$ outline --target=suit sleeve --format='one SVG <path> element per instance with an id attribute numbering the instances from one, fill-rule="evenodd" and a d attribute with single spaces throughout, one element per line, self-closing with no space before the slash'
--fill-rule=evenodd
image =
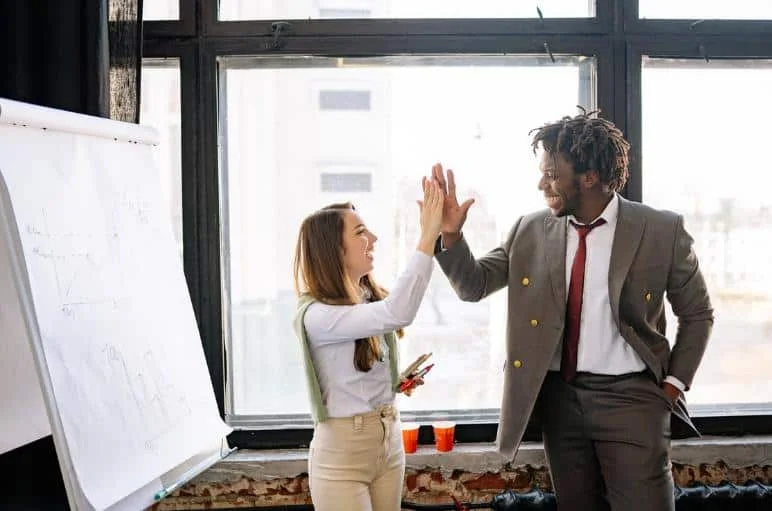
<path id="1" fill-rule="evenodd" d="M 506 286 L 508 282 L 508 269 L 511 246 L 522 218 L 520 218 L 510 230 L 503 243 L 478 259 L 474 257 L 464 237 L 447 250 L 441 250 L 439 240 L 435 248 L 435 255 L 442 270 L 446 275 L 455 291 L 461 300 L 471 302 L 479 301 Z"/>
<path id="2" fill-rule="evenodd" d="M 686 231 L 683 224 L 683 217 L 679 215 L 676 223 L 672 263 L 667 282 L 667 296 L 678 322 L 676 338 L 670 358 L 668 374 L 680 380 L 688 389 L 691 385 L 695 374 L 704 354 L 713 325 L 713 312 L 706 284 L 699 267 L 697 257 L 693 249 L 693 239 Z"/>

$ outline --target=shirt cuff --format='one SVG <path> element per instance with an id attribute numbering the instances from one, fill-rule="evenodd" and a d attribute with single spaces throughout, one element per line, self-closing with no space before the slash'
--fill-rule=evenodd
<path id="1" fill-rule="evenodd" d="M 673 376 L 669 375 L 665 377 L 664 382 L 670 383 L 670 384 L 674 386 L 678 389 L 683 393 L 685 392 L 686 386 L 678 379 Z"/>
<path id="2" fill-rule="evenodd" d="M 441 253 L 448 250 L 448 248 L 444 246 L 444 243 L 442 239 L 442 237 L 440 234 L 439 244 Z M 463 232 L 460 239 L 463 238 Z"/>

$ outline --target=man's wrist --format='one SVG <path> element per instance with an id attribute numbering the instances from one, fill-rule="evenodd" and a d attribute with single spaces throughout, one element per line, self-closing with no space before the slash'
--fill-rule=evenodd
<path id="1" fill-rule="evenodd" d="M 669 375 L 664 378 L 664 383 L 668 383 L 678 389 L 681 393 L 685 392 L 686 388 L 685 384 L 675 377 L 671 375 Z"/>
<path id="2" fill-rule="evenodd" d="M 441 232 L 441 249 L 446 250 L 450 248 L 463 237 L 461 231 L 456 232 Z"/>

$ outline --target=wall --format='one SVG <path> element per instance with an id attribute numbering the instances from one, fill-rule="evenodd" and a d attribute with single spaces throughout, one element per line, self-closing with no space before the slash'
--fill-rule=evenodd
<path id="1" fill-rule="evenodd" d="M 525 444 L 512 464 L 505 463 L 490 445 L 458 445 L 452 453 L 438 453 L 430 446 L 421 446 L 417 453 L 408 456 L 403 500 L 419 504 L 451 504 L 453 497 L 463 502 L 487 503 L 496 495 L 505 490 L 527 491 L 536 486 L 548 492 L 551 488 L 542 447 L 538 444 Z M 305 450 L 238 452 L 192 481 L 175 494 L 154 507 L 154 511 L 167 511 L 187 509 L 226 509 L 311 503 L 307 482 Z M 672 442 L 673 473 L 676 485 L 683 487 L 698 483 L 714 486 L 726 481 L 741 485 L 752 479 L 767 485 L 772 484 L 772 437 L 749 437 L 734 439 L 706 439 Z"/>

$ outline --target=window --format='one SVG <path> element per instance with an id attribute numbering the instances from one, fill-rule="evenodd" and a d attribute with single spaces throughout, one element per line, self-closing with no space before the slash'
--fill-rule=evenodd
<path id="1" fill-rule="evenodd" d="M 366 111 L 371 109 L 371 95 L 369 90 L 321 90 L 319 93 L 319 106 L 320 110 L 343 110 Z"/>
<path id="2" fill-rule="evenodd" d="M 158 20 L 178 20 L 180 16 L 179 4 L 180 0 L 146 0 L 142 2 L 143 15 L 143 21 Z"/>
<path id="3" fill-rule="evenodd" d="M 768 192 L 772 184 L 769 159 L 759 149 L 769 145 L 767 121 L 772 115 L 769 93 L 772 88 L 772 61 L 748 61 L 712 62 L 645 59 L 643 65 L 643 200 L 653 206 L 675 210 L 684 216 L 686 228 L 695 239 L 695 248 L 711 294 L 716 320 L 710 343 L 688 397 L 691 404 L 710 405 L 721 411 L 763 408 L 768 411 L 772 400 L 772 377 L 768 369 L 772 364 L 772 269 L 765 244 L 772 236 L 772 200 Z M 669 339 L 675 339 L 675 320 L 671 317 L 668 322 Z"/>
<path id="4" fill-rule="evenodd" d="M 772 3 L 768 0 L 738 0 L 734 1 L 720 0 L 640 0 L 639 15 L 642 18 L 703 19 L 772 19 Z"/>
<path id="5" fill-rule="evenodd" d="M 169 213 L 180 256 L 182 257 L 183 248 L 182 237 L 182 212 L 181 151 L 180 72 L 178 59 L 147 59 L 143 61 L 141 84 L 140 123 L 149 125 L 159 132 L 160 144 L 153 149 L 156 164 L 159 171 L 159 184 L 169 208 Z"/>
<path id="6" fill-rule="evenodd" d="M 372 17 L 381 18 L 535 18 L 539 16 L 535 7 L 540 6 L 543 16 L 553 18 L 570 18 L 593 17 L 595 13 L 595 0 L 543 0 L 539 2 L 506 1 L 498 0 L 480 0 L 473 2 L 461 0 L 339 0 L 334 2 L 325 1 L 319 13 L 321 18 L 321 10 L 337 10 L 344 17 L 353 10 L 371 12 Z M 287 19 L 305 19 L 317 16 L 316 3 L 307 0 L 290 2 L 277 0 L 265 2 L 256 2 L 252 0 L 220 0 L 219 20 L 241 20 L 282 18 Z"/>
<path id="7" fill-rule="evenodd" d="M 220 99 L 226 138 L 223 143 L 223 227 L 225 291 L 230 308 L 227 314 L 231 398 L 230 409 L 235 416 L 296 416 L 309 412 L 299 347 L 291 326 L 295 305 L 291 268 L 298 227 L 303 217 L 322 205 L 351 199 L 378 238 L 375 275 L 388 288 L 414 249 L 418 231 L 418 212 L 415 200 L 420 197 L 420 181 L 438 159 L 456 171 L 462 196 L 478 197 L 468 220 L 468 239 L 478 255 L 496 246 L 519 215 L 544 206 L 536 185 L 539 178 L 538 161 L 531 151 L 528 130 L 575 110 L 580 98 L 594 97 L 587 74 L 594 74 L 593 59 L 565 56 L 553 64 L 548 57 L 413 57 L 359 59 L 355 66 L 329 65 L 331 59 L 302 57 L 290 63 L 286 58 L 224 58 L 219 62 L 223 82 L 227 84 Z M 402 359 L 409 360 L 430 349 L 438 362 L 430 377 L 433 382 L 410 399 L 399 403 L 401 410 L 424 413 L 440 410 L 497 409 L 500 404 L 505 332 L 504 292 L 479 304 L 462 304 L 438 269 L 417 318 L 400 345 Z M 315 96 L 307 93 L 311 84 L 333 82 L 367 82 L 384 105 L 360 124 L 344 121 L 330 130 L 326 117 L 316 112 Z M 332 167 L 318 168 L 319 161 L 351 162 Z M 360 161 L 370 162 L 371 172 L 356 171 Z"/>
<path id="8" fill-rule="evenodd" d="M 751 250 L 769 207 L 762 195 L 766 159 L 753 148 L 765 147 L 753 122 L 769 117 L 766 75 L 772 56 L 772 4 L 764 0 L 541 0 L 534 2 L 435 0 L 239 0 L 146 2 L 144 57 L 173 57 L 182 71 L 186 234 L 186 272 L 217 400 L 236 431 L 231 438 L 240 447 L 307 445 L 311 433 L 297 343 L 288 321 L 296 304 L 289 271 L 299 221 L 317 206 L 352 199 L 380 239 L 376 261 L 378 279 L 389 288 L 415 243 L 420 178 L 437 159 L 457 171 L 461 195 L 477 197 L 470 216 L 469 240 L 477 254 L 492 247 L 519 213 L 542 207 L 535 185 L 538 163 L 528 147 L 528 130 L 546 121 L 575 111 L 575 104 L 598 108 L 624 130 L 632 145 L 627 198 L 684 213 L 713 293 L 717 319 L 707 354 L 688 397 L 693 418 L 704 434 L 767 434 L 772 424 L 772 405 L 764 363 L 772 336 L 765 304 L 769 273 Z M 426 300 L 404 344 L 403 360 L 436 343 L 436 335 L 470 341 L 461 348 L 439 347 L 430 385 L 398 405 L 419 422 L 446 415 L 457 421 L 460 441 L 491 441 L 495 435 L 500 389 L 504 304 L 499 296 L 474 305 L 459 302 L 437 269 Z M 732 187 L 739 169 L 749 169 L 746 190 Z M 682 176 L 699 167 L 707 172 L 684 185 Z M 147 15 L 162 4 L 174 7 L 172 14 Z M 151 87 L 146 70 L 142 94 L 161 94 Z M 143 120 L 159 114 L 143 102 Z M 464 357 L 463 379 L 452 374 Z M 179 16 L 180 24 L 152 20 Z M 292 21 L 278 33 L 276 21 Z"/>

